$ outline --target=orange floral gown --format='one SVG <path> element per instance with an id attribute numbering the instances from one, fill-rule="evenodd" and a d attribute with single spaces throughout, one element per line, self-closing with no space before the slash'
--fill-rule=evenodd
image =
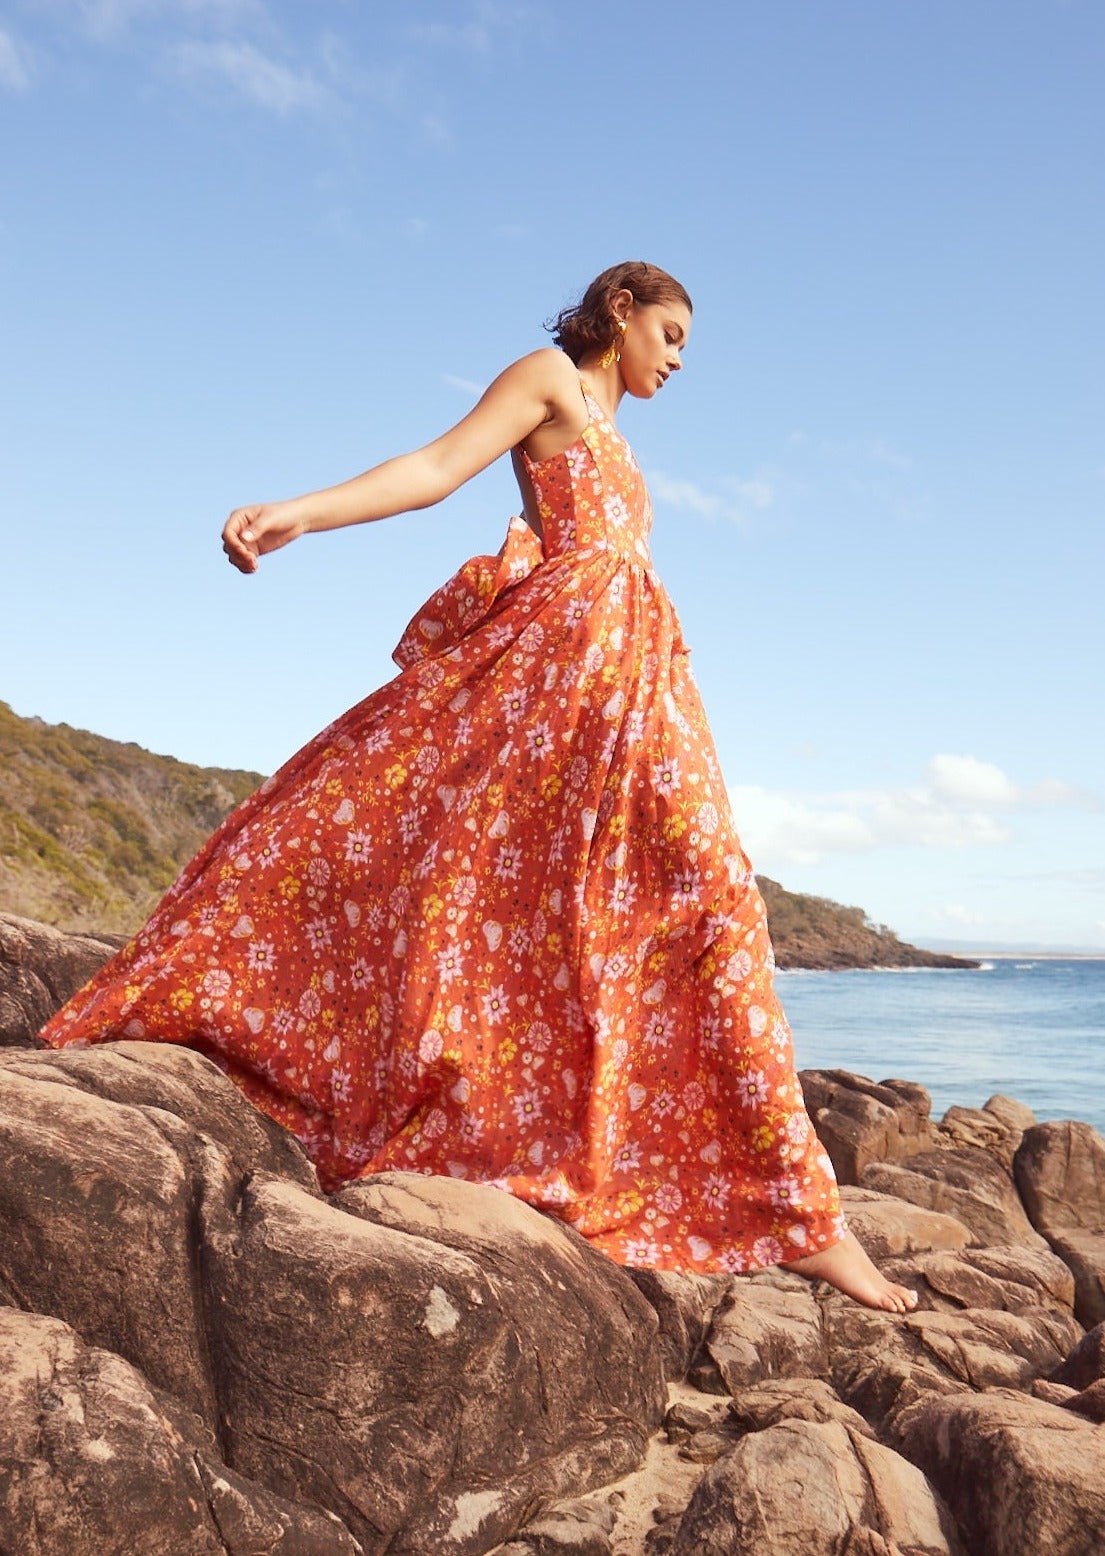
<path id="1" fill-rule="evenodd" d="M 703 1273 L 752 1271 L 833 1245 L 847 1232 L 832 1165 L 810 1123 L 794 1065 L 791 1032 L 773 984 L 775 962 L 763 901 L 739 838 L 678 617 L 650 558 L 651 498 L 631 447 L 581 382 L 589 424 L 563 452 L 537 462 L 520 450 L 533 483 L 544 539 L 515 514 L 498 555 L 472 557 L 418 610 L 392 654 L 401 672 L 322 730 L 228 815 L 167 891 L 149 919 L 46 1024 L 39 1040 L 56 1048 L 124 1039 L 176 1042 L 205 1053 L 253 1103 L 299 1138 L 327 1193 L 360 1176 L 395 1168 L 490 1183 L 565 1221 L 620 1264 Z"/>

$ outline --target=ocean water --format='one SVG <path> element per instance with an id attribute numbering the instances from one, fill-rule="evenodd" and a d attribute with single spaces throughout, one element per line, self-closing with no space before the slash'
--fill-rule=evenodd
<path id="1" fill-rule="evenodd" d="M 934 1122 L 953 1104 L 978 1107 L 998 1091 L 1028 1104 L 1039 1122 L 1055 1119 L 1083 1119 L 1105 1135 L 1105 959 L 1042 959 L 1022 958 L 984 960 L 979 970 L 931 969 L 776 972 L 776 990 L 791 1025 L 797 1069 L 843 1068 L 876 1080 L 898 1078 L 919 1082 L 931 1093 Z"/>

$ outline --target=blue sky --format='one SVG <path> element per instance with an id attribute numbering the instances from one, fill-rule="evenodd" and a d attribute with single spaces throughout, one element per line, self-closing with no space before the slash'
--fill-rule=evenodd
<path id="1" fill-rule="evenodd" d="M 0 633 L 0 695 L 15 708 L 196 762 L 272 771 L 318 730 L 397 672 L 389 654 L 416 607 L 470 554 L 496 551 L 520 499 L 507 456 L 436 508 L 301 539 L 244 577 L 225 561 L 219 534 L 232 508 L 327 486 L 432 439 L 460 419 L 507 362 L 550 341 L 542 326 L 608 264 L 643 257 L 678 275 L 696 304 L 684 371 L 649 403 L 625 397 L 618 415 L 654 493 L 653 556 L 683 622 L 743 842 L 761 874 L 856 906 L 910 939 L 1105 948 L 1105 739 L 1101 692 L 1105 393 L 1104 10 L 1093 3 L 692 5 L 541 3 L 278 4 L 244 0 L 16 0 L 0 8 L 0 310 L 0 477 L 7 584 Z"/>

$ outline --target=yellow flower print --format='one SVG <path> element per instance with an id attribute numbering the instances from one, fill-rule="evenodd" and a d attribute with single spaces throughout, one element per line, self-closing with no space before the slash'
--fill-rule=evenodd
<path id="1" fill-rule="evenodd" d="M 388 787 L 394 790 L 402 786 L 406 781 L 408 774 L 407 768 L 400 762 L 395 762 L 384 770 L 384 780 Z"/>
<path id="2" fill-rule="evenodd" d="M 665 819 L 662 829 L 663 835 L 666 841 L 676 841 L 686 830 L 686 822 L 681 816 L 669 815 Z"/>
<path id="3" fill-rule="evenodd" d="M 502 1039 L 497 1048 L 497 1053 L 500 1059 L 503 1064 L 510 1064 L 514 1058 L 517 1052 L 517 1046 L 513 1039 L 508 1036 Z"/>
<path id="4" fill-rule="evenodd" d="M 179 1012 L 186 1012 L 193 1003 L 194 997 L 192 990 L 184 988 L 178 988 L 169 995 L 169 1002 L 172 1008 Z"/>
<path id="5" fill-rule="evenodd" d="M 765 1153 L 771 1150 L 775 1141 L 775 1134 L 772 1128 L 764 1123 L 754 1129 L 751 1134 L 751 1140 L 753 1147 L 757 1152 Z"/>
<path id="6" fill-rule="evenodd" d="M 279 882 L 278 889 L 284 898 L 290 900 L 299 894 L 301 887 L 299 880 L 293 875 L 289 874 Z"/>

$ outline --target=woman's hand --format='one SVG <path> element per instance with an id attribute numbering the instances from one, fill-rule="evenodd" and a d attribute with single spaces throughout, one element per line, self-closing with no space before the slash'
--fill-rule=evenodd
<path id="1" fill-rule="evenodd" d="M 286 501 L 267 504 L 258 504 L 236 509 L 231 514 L 222 532 L 223 548 L 230 562 L 244 573 L 256 572 L 259 557 L 282 547 L 307 531 L 301 511 L 294 502 Z"/>

